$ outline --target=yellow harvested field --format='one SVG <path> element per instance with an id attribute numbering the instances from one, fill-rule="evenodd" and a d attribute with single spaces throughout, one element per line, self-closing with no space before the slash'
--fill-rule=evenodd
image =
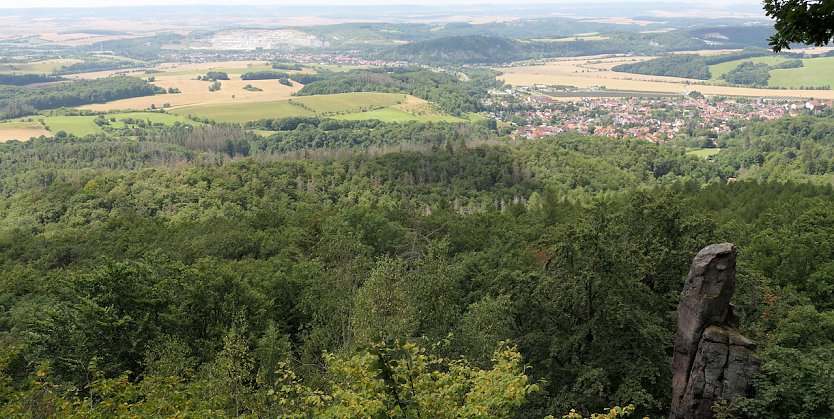
<path id="1" fill-rule="evenodd" d="M 183 93 L 158 95 L 120 100 L 107 103 L 82 106 L 81 108 L 98 111 L 123 110 L 145 110 L 153 106 L 160 108 L 167 104 L 172 108 L 200 105 L 231 103 L 269 102 L 287 99 L 304 86 L 295 82 L 293 87 L 282 85 L 276 80 L 241 80 L 240 72 L 270 69 L 269 61 L 218 61 L 202 63 L 162 63 L 152 68 L 160 73 L 147 73 L 145 69 L 120 70 L 77 74 L 69 77 L 83 79 L 93 79 L 105 77 L 118 73 L 143 78 L 154 77 L 154 84 L 166 89 L 173 88 L 178 89 Z M 220 80 L 221 90 L 214 92 L 207 91 L 212 82 L 195 80 L 198 75 L 204 75 L 209 71 L 227 71 L 231 80 Z M 260 93 L 242 89 L 248 84 L 261 89 Z M 311 69 L 305 68 L 303 72 L 316 72 Z M 299 71 L 285 71 L 291 74 Z"/>
<path id="2" fill-rule="evenodd" d="M 406 95 L 405 99 L 402 103 L 390 106 L 392 108 L 416 115 L 431 113 L 433 112 L 432 104 L 428 101 L 411 95 Z"/>
<path id="3" fill-rule="evenodd" d="M 596 86 L 603 86 L 608 89 L 648 92 L 675 93 L 683 93 L 694 90 L 709 95 L 717 95 L 755 97 L 784 97 L 834 99 L 834 91 L 818 90 L 800 90 L 762 89 L 707 85 L 702 80 L 613 72 L 611 68 L 620 64 L 647 60 L 655 57 L 617 57 L 611 58 L 583 57 L 555 61 L 540 65 L 520 66 L 495 69 L 504 73 L 498 78 L 514 86 L 553 85 L 565 85 L 586 88 Z"/>
<path id="4" fill-rule="evenodd" d="M 30 139 L 31 137 L 48 136 L 52 136 L 52 133 L 47 130 L 40 124 L 36 122 L 24 124 L 13 122 L 11 123 L 0 123 L 0 143 L 15 140 L 25 141 Z"/>
<path id="5" fill-rule="evenodd" d="M 683 85 L 690 83 L 701 83 L 701 80 L 659 76 L 644 75 L 616 72 L 610 69 L 617 65 L 644 61 L 655 58 L 650 56 L 603 58 L 595 57 L 588 57 L 565 59 L 550 62 L 542 65 L 520 66 L 505 68 L 497 68 L 505 74 L 501 78 L 506 80 L 512 84 L 529 85 L 541 83 L 546 84 L 569 84 L 571 83 L 558 83 L 540 82 L 544 78 L 562 77 L 575 78 L 588 78 L 602 80 L 649 81 L 671 83 Z M 590 85 L 595 86 L 605 85 L 610 88 L 615 88 L 605 83 L 598 82 Z M 571 84 L 577 87 L 584 87 L 575 84 Z"/>
<path id="6" fill-rule="evenodd" d="M 120 100 L 101 104 L 86 105 L 80 108 L 98 111 L 123 110 L 142 110 L 150 108 L 152 104 L 157 108 L 161 108 L 167 103 L 172 108 L 200 105 L 231 103 L 243 103 L 276 101 L 290 98 L 294 92 L 300 90 L 303 86 L 297 83 L 291 87 L 280 84 L 277 80 L 241 80 L 239 75 L 229 75 L 231 80 L 221 80 L 221 90 L 214 92 L 209 92 L 209 87 L 213 83 L 194 79 L 199 73 L 174 76 L 157 76 L 153 84 L 167 89 L 172 88 L 180 89 L 182 93 L 170 94 L 164 94 Z M 263 90 L 259 92 L 254 92 L 242 89 L 248 84 Z"/>
<path id="7" fill-rule="evenodd" d="M 270 67 L 270 63 L 265 61 L 214 61 L 216 62 L 194 63 L 161 63 L 151 68 L 151 70 L 164 73 L 189 73 L 190 78 L 195 78 L 196 76 L 213 70 L 220 71 L 231 69 L 243 69 L 251 67 L 252 71 L 265 69 Z M 149 68 L 132 68 L 128 69 L 123 69 L 81 73 L 66 76 L 67 78 L 76 79 L 94 79 L 106 77 L 116 74 L 124 74 L 137 77 L 149 77 L 156 74 L 146 72 Z M 304 69 L 303 73 L 316 72 L 310 69 Z M 298 73 L 298 71 L 290 71 L 278 70 L 287 73 Z"/>
<path id="8" fill-rule="evenodd" d="M 813 47 L 797 48 L 791 49 L 791 52 L 801 53 L 813 55 L 819 55 L 834 51 L 834 46 L 823 46 L 819 47 Z"/>

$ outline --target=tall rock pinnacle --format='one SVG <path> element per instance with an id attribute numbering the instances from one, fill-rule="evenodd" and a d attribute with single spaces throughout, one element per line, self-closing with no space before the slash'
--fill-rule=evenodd
<path id="1" fill-rule="evenodd" d="M 736 271 L 736 249 L 732 243 L 712 244 L 701 250 L 695 257 L 681 294 L 677 311 L 678 321 L 672 366 L 673 380 L 673 389 L 670 419 L 690 419 L 713 418 L 713 405 L 724 400 L 731 400 L 736 396 L 750 396 L 752 391 L 752 377 L 758 370 L 760 362 L 755 352 L 756 346 L 754 342 L 741 335 L 738 330 L 738 318 L 734 315 L 730 301 L 735 289 Z"/>

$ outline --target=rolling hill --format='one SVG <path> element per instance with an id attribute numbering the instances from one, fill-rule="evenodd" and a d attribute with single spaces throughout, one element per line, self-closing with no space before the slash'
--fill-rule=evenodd
<path id="1" fill-rule="evenodd" d="M 442 62 L 462 64 L 492 64 L 509 62 L 518 58 L 520 54 L 520 48 L 516 42 L 505 38 L 477 35 L 461 36 L 447 37 L 412 43 L 400 46 L 388 53 L 393 58 L 414 62 L 425 63 L 435 63 Z"/>

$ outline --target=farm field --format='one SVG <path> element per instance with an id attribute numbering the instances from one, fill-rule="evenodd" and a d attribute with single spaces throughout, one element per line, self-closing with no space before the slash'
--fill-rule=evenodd
<path id="1" fill-rule="evenodd" d="M 759 57 L 749 58 L 726 62 L 709 66 L 709 69 L 712 75 L 710 82 L 718 84 L 724 84 L 725 82 L 719 78 L 724 74 L 734 69 L 743 62 L 752 62 L 757 64 L 762 63 L 772 66 L 791 59 L 779 56 L 767 56 L 765 57 Z"/>
<path id="2" fill-rule="evenodd" d="M 208 90 L 212 82 L 196 80 L 196 76 L 204 74 L 207 70 L 184 73 L 179 75 L 168 76 L 157 74 L 143 75 L 142 77 L 155 76 L 154 84 L 166 89 L 170 88 L 179 89 L 181 93 L 157 95 L 119 100 L 102 104 L 87 105 L 80 108 L 98 111 L 127 110 L 145 110 L 152 107 L 163 108 L 167 103 L 171 108 L 226 103 L 244 103 L 273 101 L 290 98 L 292 94 L 304 87 L 296 82 L 293 87 L 280 84 L 277 80 L 241 80 L 239 74 L 230 74 L 230 80 L 221 80 L 221 90 L 213 92 Z M 254 92 L 243 89 L 248 84 L 263 90 Z"/>
<path id="3" fill-rule="evenodd" d="M 10 122 L 4 122 L 0 123 L 0 143 L 15 140 L 23 141 L 28 140 L 32 137 L 37 137 L 42 135 L 47 136 L 52 135 L 38 122 L 12 121 Z"/>
<path id="4" fill-rule="evenodd" d="M 44 136 L 49 137 L 60 131 L 79 136 L 101 133 L 104 130 L 93 122 L 96 116 L 34 116 L 0 123 L 0 142 L 15 140 L 25 141 L 33 137 Z M 156 124 L 161 123 L 167 125 L 172 125 L 177 122 L 192 125 L 200 125 L 202 124 L 188 119 L 183 116 L 157 112 L 123 112 L 121 113 L 112 113 L 103 115 L 109 120 L 114 117 L 115 122 L 110 122 L 110 126 L 117 128 L 125 127 L 123 120 L 128 118 Z M 32 119 L 31 123 L 27 119 Z"/>
<path id="5" fill-rule="evenodd" d="M 43 33 L 39 34 L 38 38 L 45 41 L 58 45 L 72 46 L 91 45 L 95 43 L 115 40 L 137 38 L 142 35 L 124 34 L 105 35 L 80 32 L 73 32 L 71 33 Z"/>
<path id="6" fill-rule="evenodd" d="M 415 115 L 392 107 L 364 112 L 336 116 L 335 119 L 348 120 L 361 120 L 376 119 L 385 122 L 405 122 L 409 121 L 426 122 L 467 122 L 467 120 L 448 115 L 438 114 L 433 114 Z"/>
<path id="7" fill-rule="evenodd" d="M 102 132 L 101 128 L 93 122 L 94 116 L 53 116 L 51 117 L 42 117 L 44 125 L 52 134 L 60 131 L 79 136 L 83 136 Z"/>
<path id="8" fill-rule="evenodd" d="M 403 94 L 362 92 L 327 95 L 304 96 L 273 102 L 224 104 L 203 105 L 179 108 L 171 111 L 179 115 L 192 115 L 211 119 L 218 122 L 239 123 L 260 119 L 296 116 L 328 116 L 340 119 L 380 119 L 390 121 L 405 121 L 409 120 L 426 121 L 463 121 L 462 119 L 436 113 L 431 108 L 429 103 L 421 99 Z"/>
<path id="9" fill-rule="evenodd" d="M 105 114 L 105 117 L 109 119 L 115 118 L 117 122 L 110 122 L 110 125 L 116 128 L 121 128 L 125 126 L 124 119 L 129 119 L 148 121 L 154 124 L 159 124 L 172 125 L 178 122 L 182 124 L 193 125 L 203 125 L 203 124 L 189 119 L 182 116 L 168 113 L 154 112 L 126 112 L 122 113 Z"/>
<path id="10" fill-rule="evenodd" d="M 211 119 L 217 122 L 228 123 L 238 123 L 255 120 L 270 118 L 274 118 L 294 116 L 312 116 L 313 112 L 291 104 L 285 100 L 280 101 L 245 103 L 219 104 L 213 104 L 185 107 L 172 110 L 173 113 L 180 115 L 192 115 L 198 117 Z"/>
<path id="11" fill-rule="evenodd" d="M 169 62 L 157 64 L 149 69 L 147 68 L 129 70 L 112 70 L 104 72 L 96 72 L 82 73 L 66 76 L 69 78 L 78 78 L 87 79 L 104 77 L 115 72 L 125 72 L 131 75 L 139 77 L 147 77 L 157 75 L 171 75 L 176 76 L 205 74 L 208 71 L 226 71 L 235 74 L 235 71 L 246 72 L 243 70 L 251 70 L 271 68 L 269 62 L 263 61 L 247 61 L 214 61 L 198 63 L 177 63 Z M 146 70 L 151 70 L 156 73 L 147 73 Z"/>
<path id="12" fill-rule="evenodd" d="M 804 67 L 791 69 L 779 69 L 770 71 L 771 77 L 769 83 L 770 86 L 791 88 L 798 88 L 802 86 L 812 87 L 829 85 L 830 86 L 834 85 L 834 57 L 803 59 Z M 813 97 L 824 97 L 820 93 L 825 91 L 816 91 Z"/>
<path id="13" fill-rule="evenodd" d="M 553 61 L 536 65 L 522 65 L 510 67 L 500 67 L 495 69 L 503 73 L 498 78 L 514 86 L 555 85 L 566 85 L 580 88 L 601 87 L 608 89 L 640 92 L 683 93 L 694 90 L 709 95 L 740 96 L 745 97 L 781 97 L 834 99 L 834 91 L 819 90 L 763 89 L 723 86 L 706 84 L 702 80 L 612 72 L 613 66 L 629 62 L 644 61 L 655 57 L 615 57 L 611 58 L 591 57 L 584 57 Z M 771 82 L 778 83 L 778 78 Z M 808 70 L 804 68 L 791 70 Z M 772 74 L 782 70 L 774 70 Z"/>
<path id="14" fill-rule="evenodd" d="M 405 103 L 408 95 L 402 94 L 388 93 L 358 92 L 356 93 L 347 93 L 327 95 L 318 95 L 297 97 L 290 100 L 291 102 L 300 104 L 318 114 L 332 114 L 362 112 L 379 108 L 394 106 Z"/>
<path id="15" fill-rule="evenodd" d="M 65 66 L 82 62 L 82 60 L 76 59 L 54 59 L 52 60 L 39 61 L 17 64 L 0 64 L 0 73 L 19 73 L 42 74 L 49 74 Z"/>
<path id="16" fill-rule="evenodd" d="M 179 89 L 182 93 L 150 96 L 126 99 L 100 104 L 87 105 L 80 108 L 97 111 L 130 110 L 146 110 L 153 107 L 162 109 L 167 103 L 171 108 L 223 103 L 275 101 L 288 98 L 304 86 L 297 83 L 292 86 L 281 85 L 275 80 L 241 80 L 240 75 L 246 72 L 272 69 L 268 62 L 262 61 L 224 61 L 188 64 L 162 63 L 152 69 L 156 72 L 147 73 L 145 69 L 123 70 L 85 73 L 68 76 L 69 78 L 90 79 L 105 77 L 118 73 L 143 78 L 155 77 L 153 84 L 161 87 Z M 209 71 L 222 71 L 228 73 L 231 80 L 223 80 L 221 90 L 214 92 L 207 91 L 212 82 L 196 80 L 197 76 L 205 75 Z M 243 89 L 248 84 L 263 90 L 254 92 Z M 286 71 L 291 74 L 299 71 Z"/>
<path id="17" fill-rule="evenodd" d="M 231 67 L 210 67 L 198 70 L 192 69 L 187 69 L 172 71 L 162 71 L 158 73 L 148 73 L 147 76 L 181 76 L 186 75 L 191 76 L 195 76 L 199 74 L 203 74 L 208 71 L 223 71 L 230 75 L 234 74 L 238 75 L 249 72 L 258 71 L 263 71 L 267 70 L 283 72 L 288 74 L 299 73 L 299 71 L 287 70 L 275 70 L 267 63 L 256 65 L 250 62 L 251 66 Z"/>

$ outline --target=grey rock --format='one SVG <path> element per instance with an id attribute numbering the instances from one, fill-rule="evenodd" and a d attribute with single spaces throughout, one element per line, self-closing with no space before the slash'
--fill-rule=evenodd
<path id="1" fill-rule="evenodd" d="M 756 344 L 738 332 L 738 319 L 733 312 L 730 301 L 735 288 L 736 249 L 731 243 L 711 245 L 701 250 L 695 257 L 681 295 L 677 311 L 678 321 L 672 366 L 673 380 L 673 394 L 670 419 L 714 418 L 712 405 L 723 400 L 732 400 L 735 396 L 752 396 L 752 378 L 758 370 L 760 362 L 755 352 Z"/>

